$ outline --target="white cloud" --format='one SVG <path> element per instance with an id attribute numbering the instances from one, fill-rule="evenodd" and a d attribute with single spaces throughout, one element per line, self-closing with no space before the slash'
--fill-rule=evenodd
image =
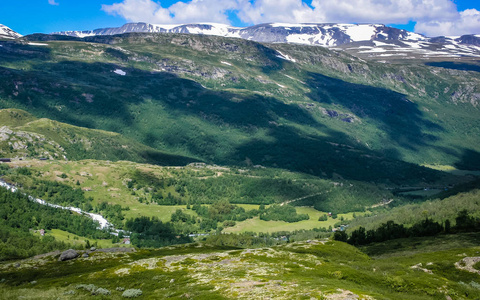
<path id="1" fill-rule="evenodd" d="M 124 0 L 123 2 L 110 5 L 102 5 L 102 10 L 110 14 L 119 15 L 129 21 L 136 22 L 142 21 L 151 23 L 166 24 L 170 23 L 173 24 L 179 23 L 208 22 L 229 23 L 226 12 L 229 10 L 234 10 L 238 8 L 238 2 L 235 0 L 225 0 L 221 1 L 215 0 L 193 0 L 186 3 L 180 1 L 166 8 L 162 7 L 160 2 L 149 0 Z"/>
<path id="2" fill-rule="evenodd" d="M 431 36 L 451 35 L 476 34 L 480 33 L 480 11 L 473 9 L 468 9 L 458 13 L 455 19 L 449 20 L 434 20 L 427 22 L 418 22 L 415 27 L 415 31 L 421 33 Z"/>
<path id="3" fill-rule="evenodd" d="M 229 23 L 228 12 L 235 12 L 240 20 L 248 24 L 255 24 L 273 22 L 296 23 L 324 23 L 328 22 L 357 23 L 392 23 L 405 24 L 411 21 L 417 22 L 416 31 L 430 35 L 438 35 L 438 32 L 446 32 L 442 34 L 480 33 L 479 18 L 479 12 L 474 9 L 458 12 L 453 0 L 312 0 L 310 7 L 301 0 L 191 0 L 184 2 L 179 1 L 167 7 L 163 7 L 160 1 L 152 0 L 124 0 L 121 2 L 110 5 L 102 5 L 102 9 L 109 14 L 119 15 L 129 21 L 141 21 L 160 24 L 172 24 L 202 22 L 208 22 Z"/>
<path id="4" fill-rule="evenodd" d="M 255 24 L 273 22 L 295 23 L 304 22 L 321 22 L 324 20 L 315 15 L 314 10 L 300 0 L 257 0 L 252 3 L 248 1 L 243 1 L 240 5 L 238 15 L 243 22 Z"/>
<path id="5" fill-rule="evenodd" d="M 54 0 L 48 0 L 48 2 L 50 5 L 54 5 L 57 6 L 60 4 L 58 3 Z"/>

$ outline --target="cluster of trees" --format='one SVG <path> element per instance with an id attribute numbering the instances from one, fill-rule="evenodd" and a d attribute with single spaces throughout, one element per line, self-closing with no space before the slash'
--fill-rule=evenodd
<path id="1" fill-rule="evenodd" d="M 58 229 L 82 236 L 97 239 L 109 237 L 109 233 L 101 230 L 97 230 L 98 224 L 88 217 L 76 214 L 68 210 L 62 210 L 43 205 L 30 201 L 27 196 L 17 193 L 13 193 L 3 188 L 0 188 L 0 260 L 5 259 L 26 257 L 58 249 L 65 249 L 68 245 L 58 242 L 52 237 L 47 236 L 42 238 L 35 236 L 30 233 L 30 229 L 44 229 L 48 230 L 53 229 Z"/>
<path id="2" fill-rule="evenodd" d="M 39 198 L 48 199 L 49 202 L 65 206 L 70 206 L 82 208 L 90 208 L 84 205 L 91 203 L 90 202 L 94 199 L 90 197 L 86 198 L 83 191 L 78 188 L 73 188 L 69 186 L 56 181 L 51 181 L 35 180 L 33 184 L 25 187 L 31 195 Z"/>
<path id="3" fill-rule="evenodd" d="M 108 203 L 104 201 L 100 203 L 95 207 L 93 211 L 97 213 L 101 213 L 103 217 L 104 217 L 118 229 L 122 229 L 123 227 L 123 220 L 125 219 L 123 214 L 123 210 L 129 210 L 129 207 L 123 208 L 118 204 L 113 205 Z"/>
<path id="4" fill-rule="evenodd" d="M 123 223 L 124 219 L 123 210 L 128 210 L 129 207 L 122 208 L 120 204 L 111 205 L 104 201 L 95 206 L 92 205 L 93 197 L 85 197 L 84 191 L 79 188 L 72 188 L 72 187 L 62 183 L 54 181 L 50 181 L 34 180 L 33 183 L 25 187 L 25 188 L 30 195 L 43 199 L 50 203 L 58 204 L 64 206 L 70 206 L 77 207 L 87 212 L 100 213 L 112 223 L 115 227 L 120 229 L 123 228 Z"/>
<path id="5" fill-rule="evenodd" d="M 346 242 L 353 245 L 364 245 L 376 242 L 381 242 L 394 239 L 412 237 L 433 236 L 442 233 L 461 232 L 480 231 L 480 219 L 470 216 L 467 210 L 461 210 L 458 214 L 455 220 L 456 222 L 452 228 L 450 220 L 446 220 L 441 224 L 429 218 L 427 218 L 407 228 L 402 224 L 398 224 L 393 221 L 389 221 L 380 225 L 377 229 L 367 230 L 363 227 L 360 227 L 352 232 L 349 237 L 345 231 L 339 231 L 335 232 L 334 239 Z"/>
<path id="6" fill-rule="evenodd" d="M 147 217 L 143 216 L 132 219 L 128 219 L 125 223 L 125 229 L 131 232 L 131 243 L 136 246 L 142 248 L 156 248 L 174 244 L 178 244 L 191 242 L 191 239 L 187 236 L 179 235 L 175 230 L 171 223 L 165 223 L 154 217 Z"/>
<path id="7" fill-rule="evenodd" d="M 297 213 L 294 207 L 289 205 L 285 205 L 281 206 L 281 205 L 274 204 L 266 209 L 260 211 L 260 220 L 271 221 L 269 220 L 276 221 L 285 221 L 291 223 L 309 219 L 309 216 L 306 214 L 297 214 Z"/>

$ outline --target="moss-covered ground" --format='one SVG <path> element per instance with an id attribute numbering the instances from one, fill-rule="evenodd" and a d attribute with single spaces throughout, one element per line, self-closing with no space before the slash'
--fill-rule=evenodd
<path id="1" fill-rule="evenodd" d="M 477 299 L 480 295 L 480 275 L 462 269 L 454 264 L 465 258 L 478 257 L 480 252 L 478 242 L 470 238 L 470 244 L 461 244 L 457 248 L 452 240 L 444 240 L 452 246 L 448 249 L 432 249 L 420 242 L 418 252 L 386 257 L 369 257 L 354 247 L 344 243 L 325 240 L 288 244 L 269 248 L 253 249 L 225 249 L 198 244 L 162 248 L 155 250 L 143 250 L 132 253 L 93 253 L 87 258 L 79 258 L 72 261 L 58 262 L 54 256 L 0 264 L 0 287 L 2 291 L 2 299 L 43 299 L 47 298 L 68 299 L 120 299 L 124 289 L 141 289 L 143 294 L 138 299 L 270 299 Z M 111 295 L 91 295 L 100 288 L 107 289 Z"/>

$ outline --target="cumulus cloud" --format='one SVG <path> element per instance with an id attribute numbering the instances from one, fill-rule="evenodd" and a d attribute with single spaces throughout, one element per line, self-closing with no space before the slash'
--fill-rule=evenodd
<path id="1" fill-rule="evenodd" d="M 118 15 L 129 21 L 136 22 L 162 23 L 167 24 L 173 24 L 189 22 L 189 23 L 198 22 L 208 22 L 229 23 L 227 15 L 227 11 L 237 9 L 239 3 L 235 0 L 193 0 L 186 3 L 182 2 L 177 2 L 166 8 L 162 7 L 160 2 L 149 0 L 125 0 L 122 2 L 109 5 L 102 5 L 102 10 L 110 14 Z"/>
<path id="2" fill-rule="evenodd" d="M 432 20 L 428 22 L 418 22 L 415 27 L 415 31 L 430 36 L 451 35 L 476 34 L 480 33 L 480 11 L 473 9 L 468 9 L 458 13 L 456 17 L 450 20 Z"/>
<path id="3" fill-rule="evenodd" d="M 458 12 L 453 0 L 312 0 L 310 6 L 301 0 L 192 0 L 184 2 L 179 1 L 167 7 L 162 6 L 161 2 L 156 0 L 125 0 L 111 5 L 103 5 L 102 9 L 109 14 L 118 15 L 129 21 L 142 21 L 152 23 L 176 24 L 181 23 L 208 22 L 229 23 L 228 15 L 234 13 L 243 22 L 247 24 L 255 24 L 273 22 L 298 23 L 338 23 L 390 23 L 405 24 L 411 21 L 417 22 L 416 31 L 429 35 L 447 34 L 472 33 L 480 33 L 479 11 L 472 9 Z"/>
<path id="4" fill-rule="evenodd" d="M 54 5 L 57 6 L 60 4 L 58 3 L 54 0 L 48 0 L 48 2 L 50 5 Z"/>

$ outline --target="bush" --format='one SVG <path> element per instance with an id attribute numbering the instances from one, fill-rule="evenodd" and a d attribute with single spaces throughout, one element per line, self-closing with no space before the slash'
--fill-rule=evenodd
<path id="1" fill-rule="evenodd" d="M 93 293 L 96 295 L 111 295 L 111 292 L 108 290 L 104 288 L 99 288 Z"/>
<path id="2" fill-rule="evenodd" d="M 139 289 L 128 289 L 123 292 L 122 297 L 129 298 L 133 298 L 138 297 L 142 295 L 142 291 Z"/>
<path id="3" fill-rule="evenodd" d="M 97 287 L 93 284 L 87 284 L 89 285 L 83 284 L 78 284 L 76 287 L 76 289 L 83 289 L 92 293 L 93 295 L 94 293 L 97 289 Z"/>

